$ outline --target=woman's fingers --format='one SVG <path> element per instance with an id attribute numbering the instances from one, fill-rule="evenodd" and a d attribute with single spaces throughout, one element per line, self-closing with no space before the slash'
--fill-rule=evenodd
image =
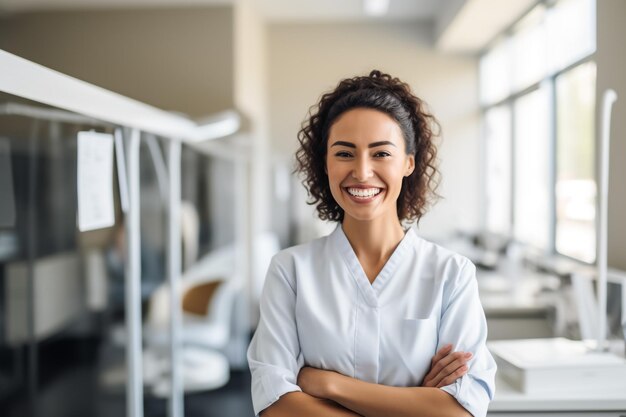
<path id="1" fill-rule="evenodd" d="M 430 370 L 424 379 L 423 386 L 429 386 L 434 387 L 439 385 L 444 379 L 449 380 L 449 377 L 454 376 L 457 370 L 464 365 L 465 365 L 472 355 L 471 353 L 463 352 L 453 352 L 436 361 L 437 362 L 432 365 Z M 455 378 L 451 380 L 457 379 Z"/>
<path id="2" fill-rule="evenodd" d="M 431 362 L 431 367 L 428 373 L 424 379 L 424 382 L 430 382 L 431 384 L 425 386 L 435 386 L 440 381 L 433 382 L 432 380 L 438 375 L 440 371 L 452 361 L 454 360 L 456 356 L 464 352 L 451 352 L 452 348 L 452 344 L 448 344 L 440 349 L 432 359 Z"/>
<path id="3" fill-rule="evenodd" d="M 437 384 L 437 388 L 440 388 L 451 384 L 459 378 L 466 374 L 468 370 L 468 366 L 466 365 L 462 365 L 462 366 L 458 368 L 450 375 L 443 379 Z"/>
<path id="4" fill-rule="evenodd" d="M 471 353 L 461 352 L 456 352 L 448 356 L 454 356 L 451 361 L 448 361 L 433 379 L 436 383 L 435 387 L 443 380 L 451 376 L 461 367 L 465 365 L 472 355 Z M 444 363 L 443 359 L 440 363 Z"/>
<path id="5" fill-rule="evenodd" d="M 465 356 L 466 352 L 452 352 L 439 359 L 432 365 L 430 370 L 429 375 L 434 376 L 440 373 L 445 367 L 449 365 L 456 360 L 462 360 Z"/>
<path id="6" fill-rule="evenodd" d="M 431 360 L 431 364 L 430 369 L 428 373 L 424 379 L 424 386 L 430 386 L 425 384 L 430 380 L 440 371 L 438 367 L 435 373 L 435 365 L 450 353 L 452 349 L 452 344 L 448 344 L 439 349 L 439 350 Z"/>

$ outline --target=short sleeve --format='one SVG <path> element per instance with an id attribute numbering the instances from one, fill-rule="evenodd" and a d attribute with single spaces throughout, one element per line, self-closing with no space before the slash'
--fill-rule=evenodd
<path id="1" fill-rule="evenodd" d="M 260 301 L 260 320 L 247 352 L 248 363 L 251 371 L 251 388 L 253 408 L 256 416 L 288 392 L 301 391 L 300 387 L 296 384 L 298 374 L 303 365 L 303 360 L 297 334 L 295 312 L 296 293 L 293 285 L 290 281 L 275 256 L 270 265 L 264 285 Z"/>
<path id="2" fill-rule="evenodd" d="M 476 279 L 476 267 L 467 259 L 455 280 L 450 280 L 448 289 L 444 289 L 444 303 L 442 307 L 442 315 L 439 332 L 439 343 L 437 350 L 449 343 L 453 345 L 454 350 L 472 352 L 473 356 L 468 364 L 469 368 L 468 373 L 451 384 L 440 388 L 450 394 L 468 411 L 475 417 L 482 417 L 486 416 L 489 404 L 495 393 L 495 377 L 497 366 L 486 346 L 487 330 L 486 318 L 479 297 Z"/>

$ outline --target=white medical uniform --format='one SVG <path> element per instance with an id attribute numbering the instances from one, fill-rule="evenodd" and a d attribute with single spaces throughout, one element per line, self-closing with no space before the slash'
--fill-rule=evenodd
<path id="1" fill-rule="evenodd" d="M 494 394 L 496 365 L 485 345 L 487 333 L 486 319 L 479 299 L 474 266 L 467 258 L 420 238 L 411 227 L 373 283 L 369 282 L 340 224 L 329 236 L 281 251 L 273 258 L 266 277 L 260 304 L 260 321 L 248 350 L 248 359 L 252 377 L 252 400 L 256 416 L 287 392 L 302 391 L 296 383 L 299 370 L 304 366 L 334 371 L 364 381 L 392 386 L 420 386 L 430 367 L 430 362 L 437 350 L 450 342 L 454 350 L 473 352 L 468 373 L 452 384 L 441 388 L 456 398 L 460 404 L 476 417 L 486 415 L 488 405 Z"/>

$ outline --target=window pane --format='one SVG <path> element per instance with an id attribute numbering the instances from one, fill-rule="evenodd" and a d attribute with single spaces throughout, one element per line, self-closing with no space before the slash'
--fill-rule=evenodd
<path id="1" fill-rule="evenodd" d="M 588 262 L 594 262 L 596 249 L 595 210 L 596 186 L 594 178 L 594 128 L 595 88 L 595 63 L 591 62 L 577 67 L 558 77 L 556 85 L 557 111 L 557 172 L 556 195 L 556 246 L 557 252 Z"/>
<path id="2" fill-rule="evenodd" d="M 488 231 L 508 235 L 511 231 L 511 115 L 509 106 L 498 106 L 488 110 L 485 115 L 485 142 L 486 164 L 486 227 Z"/>
<path id="3" fill-rule="evenodd" d="M 551 188 L 549 172 L 550 160 L 550 146 L 549 95 L 548 88 L 542 86 L 541 88 L 521 97 L 515 101 L 514 106 L 515 128 L 514 133 L 515 159 L 514 234 L 517 239 L 541 249 L 547 249 L 549 244 L 550 216 L 549 193 Z"/>
<path id="4" fill-rule="evenodd" d="M 486 105 L 494 103 L 507 97 L 511 93 L 510 79 L 509 75 L 511 66 L 509 41 L 505 40 L 496 45 L 493 49 L 481 58 L 480 63 L 480 92 L 481 102 Z"/>
<path id="5" fill-rule="evenodd" d="M 515 91 L 519 91 L 539 81 L 547 75 L 547 68 L 546 64 L 547 60 L 546 37 L 544 21 L 545 11 L 545 6 L 538 5 L 517 25 L 515 32 L 511 40 L 512 44 L 513 64 L 513 87 Z"/>
<path id="6" fill-rule="evenodd" d="M 595 0 L 561 0 L 548 11 L 547 20 L 548 42 L 550 62 L 550 66 L 553 71 L 557 71 L 594 52 L 596 48 L 595 33 Z"/>

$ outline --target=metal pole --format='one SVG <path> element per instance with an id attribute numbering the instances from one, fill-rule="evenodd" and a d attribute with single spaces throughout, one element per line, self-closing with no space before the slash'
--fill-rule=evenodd
<path id="1" fill-rule="evenodd" d="M 129 200 L 128 214 L 125 216 L 127 251 L 125 297 L 127 340 L 127 372 L 128 376 L 127 385 L 127 417 L 143 417 L 143 389 L 141 323 L 141 293 L 140 289 L 141 273 L 140 228 L 140 200 L 139 177 L 140 133 L 139 129 L 132 129 L 127 152 L 128 157 L 127 164 Z"/>
<path id="2" fill-rule="evenodd" d="M 148 147 L 155 170 L 157 178 L 157 182 L 159 187 L 159 193 L 165 206 L 168 202 L 169 191 L 168 188 L 168 178 L 167 180 L 168 173 L 161 149 L 155 135 L 151 134 L 146 134 L 143 136 Z"/>
<path id="3" fill-rule="evenodd" d="M 36 417 L 39 415 L 38 392 L 39 383 L 38 378 L 39 373 L 38 358 L 38 348 L 36 330 L 36 311 L 34 281 L 34 263 L 36 259 L 37 245 L 37 218 L 38 158 L 38 132 L 39 124 L 36 120 L 32 125 L 29 144 L 29 179 L 28 196 L 27 256 L 28 260 L 27 267 L 27 301 L 26 305 L 27 313 L 27 328 L 28 340 L 27 344 L 28 354 L 28 395 L 29 409 L 31 417 Z"/>
<path id="4" fill-rule="evenodd" d="M 237 261 L 235 266 L 237 279 L 241 280 L 244 285 L 248 275 L 248 265 L 250 245 L 249 242 L 249 226 L 247 206 L 248 204 L 247 197 L 250 191 L 247 180 L 248 172 L 246 160 L 240 159 L 236 159 L 234 165 L 234 185 L 236 190 L 234 203 L 235 207 L 235 230 L 234 230 L 236 257 Z"/>
<path id="5" fill-rule="evenodd" d="M 614 90 L 608 89 L 603 94 L 601 138 L 600 173 L 599 212 L 600 224 L 598 236 L 597 260 L 598 276 L 597 286 L 598 300 L 598 319 L 599 317 L 597 340 L 597 350 L 605 350 L 606 344 L 607 318 L 607 267 L 608 223 L 608 201 L 609 167 L 610 133 L 611 119 L 611 112 L 613 104 L 617 99 L 617 95 Z"/>
<path id="6" fill-rule="evenodd" d="M 168 213 L 169 217 L 168 250 L 168 276 L 170 287 L 170 341 L 171 391 L 168 406 L 168 417 L 182 417 L 184 410 L 183 388 L 180 372 L 180 329 L 182 324 L 179 282 L 181 274 L 181 237 L 180 226 L 181 176 L 181 143 L 177 140 L 170 140 L 168 149 L 169 195 Z"/>
<path id="7" fill-rule="evenodd" d="M 119 189 L 121 209 L 125 216 L 128 214 L 129 199 L 128 192 L 128 178 L 126 172 L 126 159 L 123 140 L 123 128 L 119 127 L 114 130 L 115 150 Z"/>
<path id="8" fill-rule="evenodd" d="M 236 158 L 235 163 L 235 206 L 236 213 L 235 230 L 236 266 L 236 278 L 241 289 L 241 302 L 236 303 L 235 338 L 237 351 L 232 353 L 231 361 L 243 367 L 246 363 L 245 353 L 247 345 L 247 339 L 250 326 L 250 304 L 255 283 L 251 271 L 256 259 L 255 247 L 254 243 L 255 237 L 251 231 L 251 214 L 249 210 L 249 196 L 251 192 L 249 177 L 250 173 L 248 160 L 244 158 Z"/>
<path id="9" fill-rule="evenodd" d="M 621 315 L 621 321 L 622 329 L 625 341 L 625 349 L 624 353 L 626 356 L 626 280 L 623 280 L 621 285 L 622 291 Z"/>

